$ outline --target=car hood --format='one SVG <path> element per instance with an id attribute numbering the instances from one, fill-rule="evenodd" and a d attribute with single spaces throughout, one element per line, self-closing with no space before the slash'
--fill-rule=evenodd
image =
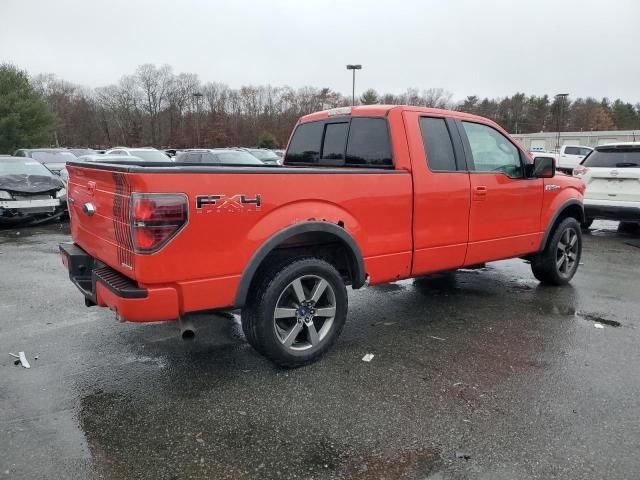
<path id="1" fill-rule="evenodd" d="M 63 181 L 59 177 L 40 175 L 5 175 L 0 177 L 0 190 L 4 190 L 19 193 L 40 193 L 54 190 L 58 190 L 64 187 Z"/>

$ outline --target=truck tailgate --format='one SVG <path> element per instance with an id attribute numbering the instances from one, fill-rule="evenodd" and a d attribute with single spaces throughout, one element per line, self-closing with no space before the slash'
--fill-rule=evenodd
<path id="1" fill-rule="evenodd" d="M 75 242 L 91 255 L 131 278 L 135 278 L 135 257 L 132 244 L 129 217 L 130 213 L 131 175 L 126 173 L 69 166 L 70 180 L 68 186 L 69 212 L 73 237 Z"/>

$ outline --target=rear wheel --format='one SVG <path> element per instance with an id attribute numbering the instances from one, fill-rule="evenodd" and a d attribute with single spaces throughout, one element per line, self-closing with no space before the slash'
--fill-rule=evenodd
<path id="1" fill-rule="evenodd" d="M 255 349 L 277 364 L 286 367 L 297 367 L 311 363 L 321 358 L 336 341 L 344 326 L 348 307 L 346 287 L 338 271 L 328 262 L 315 258 L 302 258 L 265 270 L 257 280 L 246 306 L 242 313 L 242 323 L 246 338 Z"/>
<path id="2" fill-rule="evenodd" d="M 573 277 L 577 270 L 581 256 L 582 244 L 582 239 L 580 225 L 576 219 L 572 217 L 568 217 L 561 221 L 556 228 L 543 251 L 539 253 L 532 259 L 531 264 L 532 271 L 534 275 L 541 283 L 557 285 L 563 285 L 568 283 Z"/>

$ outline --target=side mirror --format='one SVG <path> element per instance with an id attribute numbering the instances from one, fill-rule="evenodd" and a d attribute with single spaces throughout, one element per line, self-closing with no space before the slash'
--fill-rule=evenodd
<path id="1" fill-rule="evenodd" d="M 530 164 L 527 166 L 530 174 L 529 177 L 538 178 L 553 178 L 556 172 L 556 168 L 555 159 L 551 157 L 541 157 L 539 156 L 535 158 L 532 165 Z"/>

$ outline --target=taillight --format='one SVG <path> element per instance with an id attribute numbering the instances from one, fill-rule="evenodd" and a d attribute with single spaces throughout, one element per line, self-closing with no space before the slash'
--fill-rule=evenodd
<path id="1" fill-rule="evenodd" d="M 157 251 L 169 242 L 181 229 L 187 223 L 188 215 L 187 197 L 183 194 L 151 194 L 131 193 L 131 215 L 132 237 L 134 250 L 139 253 L 152 253 Z"/>
<path id="2" fill-rule="evenodd" d="M 588 168 L 585 167 L 581 165 L 577 165 L 573 170 L 573 176 L 577 177 L 581 177 L 582 176 L 588 172 Z"/>

